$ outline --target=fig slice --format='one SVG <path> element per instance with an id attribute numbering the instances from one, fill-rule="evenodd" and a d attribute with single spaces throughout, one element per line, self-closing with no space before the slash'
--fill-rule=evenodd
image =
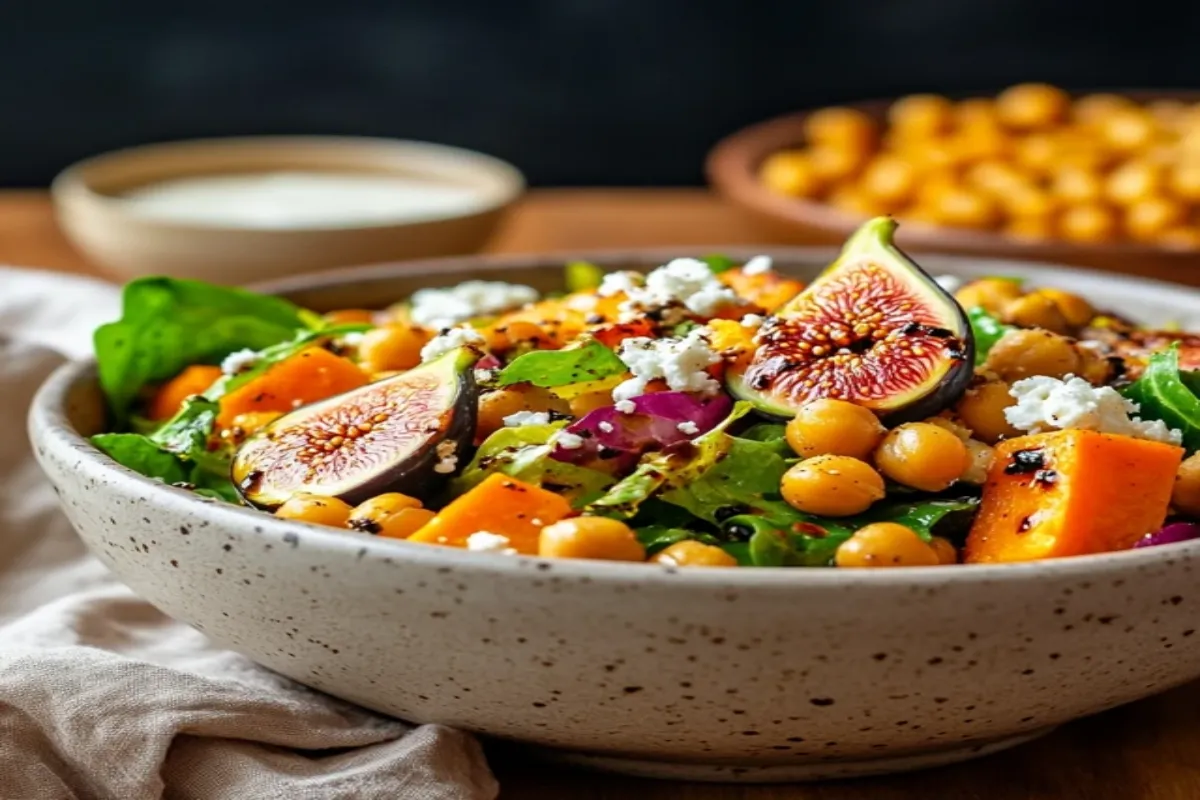
<path id="1" fill-rule="evenodd" d="M 424 498 L 466 461 L 476 422 L 478 395 L 472 367 L 479 357 L 479 352 L 463 346 L 411 370 L 300 408 L 275 421 L 244 442 L 233 457 L 231 479 L 248 504 L 272 510 L 298 491 L 336 497 L 353 505 L 381 493 L 394 491 Z"/>
<path id="2" fill-rule="evenodd" d="M 840 256 L 803 291 L 761 326 L 756 351 L 751 361 L 727 373 L 728 388 L 735 396 L 752 401 L 759 410 L 772 416 L 791 417 L 803 403 L 819 398 L 840 398 L 867 407 L 894 423 L 927 417 L 954 403 L 965 390 L 973 372 L 974 344 L 968 319 L 954 299 L 892 242 L 897 223 L 886 216 L 865 222 L 846 242 Z"/>

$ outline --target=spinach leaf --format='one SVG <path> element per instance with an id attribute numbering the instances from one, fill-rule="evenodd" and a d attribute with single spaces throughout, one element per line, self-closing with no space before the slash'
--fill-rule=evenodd
<path id="1" fill-rule="evenodd" d="M 1123 390 L 1123 395 L 1139 405 L 1137 415 L 1144 420 L 1160 419 L 1172 428 L 1182 431 L 1184 445 L 1189 453 L 1200 449 L 1200 397 L 1188 386 L 1196 384 L 1196 378 L 1179 370 L 1179 345 L 1175 343 L 1165 350 L 1152 355 L 1139 379 Z"/>
<path id="2" fill-rule="evenodd" d="M 736 267 L 737 263 L 731 258 L 727 256 L 718 254 L 703 256 L 698 259 L 707 265 L 714 275 L 727 271 Z"/>
<path id="3" fill-rule="evenodd" d="M 213 455 L 195 460 L 168 449 L 162 444 L 144 435 L 132 433 L 110 433 L 92 436 L 92 443 L 119 463 L 147 477 L 156 478 L 168 484 L 185 484 L 193 486 L 196 493 L 234 503 L 240 502 L 238 495 L 228 476 L 228 456 Z"/>
<path id="4" fill-rule="evenodd" d="M 597 289 L 603 282 L 604 270 L 594 264 L 584 261 L 575 261 L 567 263 L 564 269 L 564 282 L 567 293 L 572 293 Z"/>
<path id="5" fill-rule="evenodd" d="M 712 545 L 720 545 L 720 540 L 710 534 L 682 528 L 675 528 L 658 525 L 651 525 L 634 529 L 639 541 L 643 544 L 648 555 L 653 555 L 671 545 L 681 541 L 693 540 Z"/>
<path id="6" fill-rule="evenodd" d="M 187 400 L 177 414 L 147 437 L 153 443 L 164 450 L 197 460 L 199 455 L 207 452 L 207 445 L 220 410 L 218 403 L 203 396 L 193 396 Z"/>
<path id="7" fill-rule="evenodd" d="M 582 346 L 557 350 L 537 350 L 519 356 L 501 370 L 497 383 L 502 386 L 517 383 L 529 383 L 541 387 L 554 387 L 581 382 L 593 381 L 625 372 L 627 368 L 613 350 L 596 340 L 588 340 Z"/>
<path id="8" fill-rule="evenodd" d="M 977 366 L 985 362 L 990 349 L 1009 331 L 1013 330 L 1012 326 L 1004 324 L 982 307 L 973 307 L 966 312 L 975 339 L 975 362 Z"/>
<path id="9" fill-rule="evenodd" d="M 93 336 L 100 382 L 114 415 L 124 420 L 130 404 L 145 384 L 170 378 L 187 366 L 202 363 L 215 363 L 230 353 L 241 348 L 262 349 L 291 337 L 296 330 L 320 324 L 315 316 L 284 300 L 234 288 L 215 286 L 199 281 L 154 277 L 137 279 L 124 287 L 121 319 L 98 328 Z"/>

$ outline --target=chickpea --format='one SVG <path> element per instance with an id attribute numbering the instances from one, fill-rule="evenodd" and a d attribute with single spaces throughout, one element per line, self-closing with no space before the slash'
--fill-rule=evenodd
<path id="1" fill-rule="evenodd" d="M 1005 234 L 1014 238 L 1033 241 L 1039 241 L 1053 238 L 1054 234 L 1053 216 L 1030 216 L 1028 217 L 1017 217 L 1009 220 L 1002 229 Z"/>
<path id="2" fill-rule="evenodd" d="M 1037 329 L 1019 329 L 1008 331 L 989 351 L 985 366 L 1003 379 L 1011 382 L 1031 376 L 1040 375 L 1061 378 L 1069 374 L 1079 374 L 1083 366 L 1081 357 L 1078 350 L 1069 339 L 1050 331 Z"/>
<path id="3" fill-rule="evenodd" d="M 365 532 L 395 538 L 406 538 L 413 533 L 433 516 L 432 512 L 412 517 L 404 513 L 413 510 L 424 511 L 420 500 L 401 493 L 385 493 L 373 497 L 354 507 L 349 516 L 347 524 L 351 528 Z"/>
<path id="4" fill-rule="evenodd" d="M 1105 142 L 1114 150 L 1121 153 L 1131 153 L 1145 149 L 1155 140 L 1156 128 L 1153 121 L 1145 111 L 1139 108 L 1129 108 L 1111 113 L 1100 125 L 1100 131 Z"/>
<path id="5" fill-rule="evenodd" d="M 823 455 L 807 459 L 791 467 L 783 476 L 780 489 L 784 500 L 800 511 L 825 516 L 847 516 L 863 512 L 872 504 L 886 496 L 883 478 L 864 461 L 846 456 Z"/>
<path id="6" fill-rule="evenodd" d="M 1064 166 L 1055 171 L 1051 183 L 1051 192 L 1060 199 L 1069 203 L 1092 203 L 1097 202 L 1102 198 L 1104 190 L 1104 184 L 1099 174 L 1094 170 L 1076 166 Z"/>
<path id="7" fill-rule="evenodd" d="M 990 98 L 970 98 L 957 102 L 952 111 L 955 127 L 960 130 L 1000 130 L 1001 126 L 995 101 Z"/>
<path id="8" fill-rule="evenodd" d="M 946 194 L 957 191 L 961 188 L 960 182 L 954 172 L 947 170 L 936 170 L 924 175 L 916 189 L 915 204 L 930 210 L 936 209 Z"/>
<path id="9" fill-rule="evenodd" d="M 814 112 L 807 118 L 804 128 L 805 136 L 810 143 L 850 149 L 866 152 L 873 149 L 878 133 L 875 121 L 868 115 L 860 110 L 843 107 L 829 107 Z"/>
<path id="10" fill-rule="evenodd" d="M 1200 453 L 1196 453 L 1184 460 L 1179 466 L 1172 494 L 1171 503 L 1175 510 L 1191 516 L 1200 516 Z"/>
<path id="11" fill-rule="evenodd" d="M 1121 95 L 1101 93 L 1088 95 L 1078 99 L 1072 105 L 1071 113 L 1073 119 L 1086 125 L 1100 124 L 1113 113 L 1136 108 L 1135 104 L 1127 98 Z"/>
<path id="12" fill-rule="evenodd" d="M 1182 250 L 1191 250 L 1200 249 L 1200 230 L 1190 227 L 1177 227 L 1162 233 L 1158 239 L 1158 244 L 1168 248 Z"/>
<path id="13" fill-rule="evenodd" d="M 793 197 L 812 197 L 820 191 L 821 183 L 806 154 L 799 151 L 782 151 L 771 155 L 764 161 L 760 169 L 760 178 L 766 187 L 778 194 Z"/>
<path id="14" fill-rule="evenodd" d="M 985 160 L 974 164 L 966 170 L 965 176 L 967 184 L 1000 199 L 1007 192 L 1015 188 L 1029 186 L 1027 176 L 1006 162 L 993 160 Z"/>
<path id="15" fill-rule="evenodd" d="M 893 156 L 883 155 L 871 162 L 866 168 L 860 180 L 860 185 L 864 193 L 872 197 L 880 203 L 890 205 L 900 205 L 912 198 L 917 182 L 917 171 L 910 162 Z"/>
<path id="16" fill-rule="evenodd" d="M 1000 203 L 1011 216 L 1019 218 L 1042 217 L 1049 217 L 1056 209 L 1056 199 L 1046 190 L 1033 186 L 1024 184 L 1013 187 L 1000 197 Z"/>
<path id="17" fill-rule="evenodd" d="M 865 153 L 843 147 L 837 147 L 825 145 L 817 145 L 810 148 L 807 152 L 808 158 L 815 175 L 820 181 L 831 183 L 844 180 L 856 174 L 864 163 Z"/>
<path id="18" fill-rule="evenodd" d="M 568 404 L 545 389 L 526 384 L 515 384 L 510 386 L 484 393 L 479 397 L 478 414 L 476 424 L 476 440 L 482 440 L 504 426 L 504 418 L 521 411 L 542 412 L 556 411 L 562 414 L 568 410 Z"/>
<path id="19" fill-rule="evenodd" d="M 1168 185 L 1171 192 L 1180 199 L 1193 203 L 1200 202 L 1200 159 L 1195 160 L 1189 159 L 1177 163 L 1171 168 L 1168 179 Z"/>
<path id="20" fill-rule="evenodd" d="M 868 195 L 858 185 L 846 184 L 833 189 L 827 198 L 828 204 L 842 211 L 856 216 L 869 217 L 879 216 L 886 213 L 886 207 L 874 198 Z"/>
<path id="21" fill-rule="evenodd" d="M 949 416 L 938 416 L 926 419 L 924 422 L 940 427 L 952 433 L 966 443 L 971 437 L 971 430 L 959 421 Z"/>
<path id="22" fill-rule="evenodd" d="M 954 137 L 951 149 L 956 152 L 962 163 L 969 164 L 986 159 L 1005 158 L 1011 147 L 1011 141 L 999 127 L 985 127 L 981 126 L 962 130 Z"/>
<path id="23" fill-rule="evenodd" d="M 1057 304 L 1050 298 L 1036 292 L 1032 292 L 1009 302 L 1005 305 L 1001 316 L 1005 322 L 1027 328 L 1041 328 L 1060 333 L 1067 333 L 1071 326 Z"/>
<path id="24" fill-rule="evenodd" d="M 937 556 L 939 565 L 949 565 L 958 563 L 958 554 L 957 549 L 947 538 L 935 536 L 930 539 L 929 545 Z"/>
<path id="25" fill-rule="evenodd" d="M 959 304 L 965 308 L 981 307 L 993 314 L 998 314 L 1008 302 L 1021 296 L 1022 292 L 1019 282 L 998 278 L 985 278 L 968 283 L 955 293 L 955 297 Z"/>
<path id="26" fill-rule="evenodd" d="M 315 524 L 341 528 L 345 528 L 351 512 L 351 507 L 338 498 L 306 493 L 297 493 L 288 498 L 274 513 L 276 517 Z"/>
<path id="27" fill-rule="evenodd" d="M 542 528 L 539 538 L 538 555 L 545 557 L 572 558 L 624 561 L 644 561 L 646 557 L 644 548 L 631 528 L 621 521 L 602 517 L 582 516 L 563 520 Z"/>
<path id="28" fill-rule="evenodd" d="M 421 350 L 430 339 L 430 334 L 423 329 L 409 325 L 398 324 L 379 327 L 365 332 L 359 346 L 359 358 L 367 372 L 375 372 L 410 369 L 421 363 Z"/>
<path id="29" fill-rule="evenodd" d="M 1129 205 L 1125 211 L 1124 221 L 1125 229 L 1132 238 L 1139 241 L 1151 241 L 1157 239 L 1161 234 L 1183 222 L 1186 215 L 1184 207 L 1176 201 L 1160 196 L 1154 196 L 1141 199 Z"/>
<path id="30" fill-rule="evenodd" d="M 963 187 L 943 193 L 936 204 L 931 207 L 945 225 L 975 228 L 988 228 L 994 226 L 999 220 L 997 205 L 986 195 Z"/>
<path id="31" fill-rule="evenodd" d="M 1118 228 L 1116 215 L 1108 208 L 1099 204 L 1080 204 L 1069 207 L 1062 212 L 1059 221 L 1060 232 L 1065 239 L 1087 243 L 1108 242 L 1115 238 Z"/>
<path id="32" fill-rule="evenodd" d="M 1054 137 L 1045 133 L 1034 133 L 1017 140 L 1014 144 L 1014 157 L 1017 163 L 1032 173 L 1039 175 L 1048 173 L 1057 165 L 1060 149 Z"/>
<path id="33" fill-rule="evenodd" d="M 1178 100 L 1162 99 L 1147 103 L 1145 109 L 1155 124 L 1164 129 L 1177 129 L 1183 126 L 1186 122 L 1188 107 L 1184 102 Z"/>
<path id="34" fill-rule="evenodd" d="M 1029 129 L 1044 128 L 1052 126 L 1064 117 L 1070 104 L 1070 99 L 1061 89 L 1045 84 L 1028 83 L 1014 86 L 1005 90 L 998 95 L 995 102 L 997 116 L 1006 126 L 1017 129 Z"/>
<path id="35" fill-rule="evenodd" d="M 808 458 L 820 455 L 838 455 L 861 459 L 867 458 L 886 432 L 876 415 L 867 408 L 840 399 L 827 398 L 810 401 L 802 405 L 786 427 L 786 440 L 799 457 Z"/>
<path id="36" fill-rule="evenodd" d="M 909 136 L 928 137 L 939 133 L 949 128 L 953 120 L 953 104 L 945 97 L 927 94 L 917 94 L 908 96 L 894 102 L 888 110 L 889 124 L 897 131 Z"/>
<path id="37" fill-rule="evenodd" d="M 738 563 L 736 559 L 718 547 L 691 540 L 685 540 L 673 544 L 664 549 L 650 559 L 651 562 L 670 566 L 693 567 L 735 567 Z"/>
<path id="38" fill-rule="evenodd" d="M 982 485 L 986 483 L 989 472 L 995 459 L 995 452 L 992 447 L 978 440 L 969 440 L 965 443 L 970 459 L 969 465 L 963 474 L 960 480 L 973 485 Z"/>
<path id="39" fill-rule="evenodd" d="M 1020 432 L 1009 424 L 1005 415 L 1005 410 L 1015 404 L 1015 400 L 1010 394 L 1010 384 L 1000 380 L 986 380 L 980 384 L 970 387 L 956 405 L 955 412 L 976 438 L 991 445 L 1003 439 L 1018 436 Z"/>
<path id="40" fill-rule="evenodd" d="M 1094 318 L 1096 313 L 1092 305 L 1085 299 L 1077 295 L 1062 290 L 1051 288 L 1040 288 L 1033 293 L 1053 301 L 1072 327 L 1079 328 L 1084 326 Z"/>
<path id="41" fill-rule="evenodd" d="M 1161 166 L 1145 161 L 1129 161 L 1112 170 L 1105 183 L 1105 194 L 1110 201 L 1119 205 L 1129 205 L 1139 200 L 1154 196 L 1161 191 L 1164 181 L 1164 174 Z"/>
<path id="42" fill-rule="evenodd" d="M 963 475 L 969 464 L 969 456 L 965 444 L 953 433 L 941 427 L 927 423 L 918 422 L 903 424 L 890 431 L 875 452 L 875 463 L 884 475 L 901 484 L 925 491 L 936 492 L 947 488 Z"/>
<path id="43" fill-rule="evenodd" d="M 896 523 L 880 522 L 867 525 L 859 529 L 837 548 L 835 562 L 838 567 L 878 567 L 935 566 L 941 563 L 938 551 L 919 537 L 912 529 Z"/>

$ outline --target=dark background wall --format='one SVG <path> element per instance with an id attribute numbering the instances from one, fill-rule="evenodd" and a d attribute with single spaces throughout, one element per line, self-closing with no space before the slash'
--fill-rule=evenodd
<path id="1" fill-rule="evenodd" d="M 990 90 L 1024 79 L 1047 80 L 1071 87 L 1122 86 L 1200 87 L 1200 5 L 1136 2 L 1110 7 L 1080 0 L 821 0 L 778 2 L 695 0 L 295 0 L 286 4 L 227 0 L 181 4 L 165 0 L 0 0 L 0 185 L 42 185 L 71 160 L 115 147 L 190 136 L 266 133 L 349 133 L 420 138 L 477 148 L 514 161 L 537 184 L 699 184 L 702 154 L 717 138 L 741 125 L 781 112 L 818 104 L 921 90 Z"/>

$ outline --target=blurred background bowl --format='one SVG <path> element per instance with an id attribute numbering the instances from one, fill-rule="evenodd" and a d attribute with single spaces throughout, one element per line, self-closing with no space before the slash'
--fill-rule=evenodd
<path id="1" fill-rule="evenodd" d="M 335 266 L 471 253 L 482 247 L 526 185 L 520 171 L 504 161 L 473 151 L 416 141 L 345 137 L 256 137 L 185 141 L 144 146 L 100 155 L 69 167 L 53 181 L 52 192 L 59 221 L 71 241 L 84 255 L 115 277 L 127 279 L 152 273 L 227 283 L 245 283 Z M 479 199 L 472 207 L 418 218 L 416 214 L 355 224 L 280 228 L 240 226 L 174 220 L 140 213 L 121 194 L 164 181 L 201 176 L 300 172 L 389 176 L 472 189 Z"/>
<path id="2" fill-rule="evenodd" d="M 821 200 L 780 195 L 766 188 L 758 173 L 765 159 L 776 152 L 806 145 L 805 125 L 818 108 L 761 121 L 721 140 L 706 156 L 706 174 L 711 185 L 759 227 L 765 240 L 819 245 L 840 243 L 862 223 L 864 217 L 835 207 Z M 1125 240 L 1099 243 L 1082 243 L 1056 238 L 1033 240 L 1018 238 L 995 231 L 905 221 L 902 213 L 897 215 L 902 223 L 897 236 L 900 244 L 913 252 L 937 252 L 1072 264 L 1200 286 L 1200 250 L 1176 249 L 1159 245 Z M 1167 100 L 1192 104 L 1200 101 L 1200 91 L 1134 90 L 1114 92 L 1139 103 Z M 865 113 L 883 126 L 894 99 L 842 104 Z"/>

